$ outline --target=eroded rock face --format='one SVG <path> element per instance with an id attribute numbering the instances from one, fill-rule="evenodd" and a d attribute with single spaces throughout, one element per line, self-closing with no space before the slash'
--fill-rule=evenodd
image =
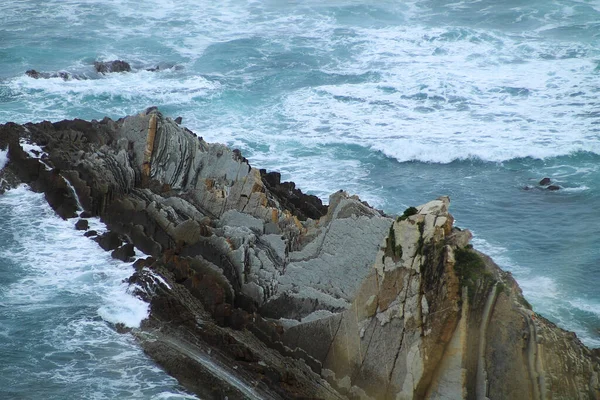
<path id="1" fill-rule="evenodd" d="M 446 399 L 450 398 L 499 399 L 599 398 L 598 359 L 570 333 L 563 331 L 536 314 L 526 304 L 516 283 L 509 274 L 503 272 L 487 257 L 471 249 L 468 244 L 470 232 L 452 229 L 453 218 L 448 212 L 449 198 L 441 198 L 419 207 L 417 214 L 394 221 L 382 244 L 369 274 L 358 291 L 350 308 L 346 311 L 312 321 L 303 322 L 287 329 L 283 339 L 288 348 L 302 348 L 322 369 L 321 374 L 343 394 L 353 398 L 376 399 Z"/>
<path id="2" fill-rule="evenodd" d="M 374 399 L 447 398 L 599 398 L 598 358 L 574 337 L 532 312 L 526 305 L 514 280 L 483 255 L 469 247 L 470 232 L 453 229 L 448 197 L 414 208 L 394 220 L 342 191 L 331 195 L 328 206 L 296 189 L 293 183 L 281 183 L 279 174 L 253 169 L 239 151 L 206 142 L 153 108 L 142 113 L 115 121 L 80 121 L 0 126 L 0 150 L 9 147 L 9 163 L 0 173 L 0 180 L 8 187 L 24 181 L 45 194 L 52 207 L 65 219 L 77 216 L 78 199 L 87 217 L 100 216 L 111 231 L 94 239 L 121 260 L 128 260 L 138 250 L 152 257 L 137 260 L 131 280 L 139 296 L 151 303 L 151 316 L 140 329 L 132 331 L 148 354 L 187 387 L 206 398 L 370 398 Z"/>

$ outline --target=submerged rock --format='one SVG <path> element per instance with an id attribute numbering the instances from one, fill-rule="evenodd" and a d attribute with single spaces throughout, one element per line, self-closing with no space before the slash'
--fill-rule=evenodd
<path id="1" fill-rule="evenodd" d="M 125 262 L 130 261 L 132 260 L 135 255 L 135 252 L 133 244 L 127 243 L 120 247 L 119 247 L 113 251 L 112 250 L 111 256 L 116 259 L 118 259 Z"/>
<path id="2" fill-rule="evenodd" d="M 81 219 L 77 221 L 75 225 L 76 230 L 86 230 L 86 232 L 89 228 L 89 223 L 88 221 L 84 219 Z"/>
<path id="3" fill-rule="evenodd" d="M 600 398 L 598 354 L 583 346 L 574 335 L 559 328 L 531 310 L 511 276 L 469 245 L 470 231 L 454 228 L 447 196 L 409 210 L 394 220 L 344 192 L 333 193 L 325 207 L 317 197 L 304 194 L 290 182 L 282 182 L 279 174 L 253 168 L 238 150 L 206 142 L 154 108 L 120 120 L 47 122 L 22 125 L 0 125 L 0 148 L 9 148 L 9 163 L 4 169 L 46 195 L 51 206 L 64 217 L 76 215 L 77 203 L 67 181 L 74 189 L 88 216 L 100 216 L 111 231 L 95 239 L 121 259 L 130 260 L 134 248 L 152 257 L 136 261 L 130 281 L 137 295 L 151 303 L 151 315 L 134 334 L 146 352 L 184 385 L 204 398 L 422 399 L 463 398 L 518 399 L 541 398 Z M 38 144 L 48 156 L 35 158 L 21 148 L 22 139 Z"/>
<path id="4" fill-rule="evenodd" d="M 83 71 L 69 72 L 65 71 L 51 72 L 41 72 L 34 69 L 30 69 L 25 72 L 26 75 L 35 79 L 41 79 L 60 78 L 66 81 L 69 80 L 82 80 L 98 78 L 109 73 L 131 72 L 134 70 L 128 62 L 121 60 L 113 60 L 111 61 L 95 61 L 93 64 L 93 71 Z M 171 63 L 162 63 L 156 67 L 150 68 L 144 70 L 154 72 L 161 70 L 172 69 L 176 70 L 182 67 Z"/>
<path id="5" fill-rule="evenodd" d="M 123 243 L 121 237 L 117 233 L 113 232 L 107 232 L 103 234 L 95 238 L 95 239 L 102 248 L 107 251 L 114 250 L 120 247 Z"/>

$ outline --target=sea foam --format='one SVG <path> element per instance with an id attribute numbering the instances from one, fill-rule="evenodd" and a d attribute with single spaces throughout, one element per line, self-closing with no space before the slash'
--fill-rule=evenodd
<path id="1" fill-rule="evenodd" d="M 0 170 L 1 170 L 5 167 L 9 160 L 8 157 L 8 149 L 4 150 L 0 150 Z"/>
<path id="2" fill-rule="evenodd" d="M 24 217 L 18 220 L 19 225 L 13 226 L 15 238 L 21 244 L 16 249 L 1 249 L 0 254 L 11 259 L 25 269 L 20 282 L 8 288 L 11 299 L 30 304 L 29 307 L 46 307 L 51 300 L 62 293 L 70 293 L 75 296 L 88 296 L 99 304 L 98 313 L 105 320 L 112 323 L 121 323 L 130 327 L 138 327 L 140 323 L 148 314 L 148 304 L 127 293 L 127 286 L 121 282 L 132 274 L 132 270 L 129 264 L 114 260 L 93 241 L 82 236 L 82 232 L 74 229 L 73 220 L 64 221 L 58 217 L 45 201 L 43 195 L 30 192 L 24 185 L 8 192 L 0 198 L 0 205 L 12 207 L 13 213 L 21 213 Z M 100 229 L 102 224 L 96 219 L 92 219 L 92 226 Z M 41 218 L 32 216 L 32 220 L 28 220 L 25 216 L 41 213 Z"/>
<path id="3" fill-rule="evenodd" d="M 122 282 L 133 272 L 130 264 L 114 260 L 93 241 L 83 236 L 73 225 L 74 219 L 65 221 L 57 217 L 45 200 L 43 194 L 33 193 L 24 185 L 0 195 L 0 235 L 4 244 L 0 251 L 0 274 L 8 279 L 0 291 L 0 362 L 7 367 L 0 378 L 0 392 L 11 398 L 29 398 L 38 394 L 46 399 L 85 398 L 92 394 L 96 398 L 176 398 L 189 399 L 196 398 L 181 391 L 176 381 L 148 359 L 131 336 L 117 333 L 112 325 L 119 323 L 132 327 L 139 326 L 140 321 L 147 316 L 148 304 L 127 293 L 128 287 Z M 89 220 L 92 228 L 102 231 L 105 227 L 96 217 Z M 38 382 L 44 382 L 43 392 L 36 392 Z"/>

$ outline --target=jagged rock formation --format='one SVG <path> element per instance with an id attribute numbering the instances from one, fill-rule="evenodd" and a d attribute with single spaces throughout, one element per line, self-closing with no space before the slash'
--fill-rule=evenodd
<path id="1" fill-rule="evenodd" d="M 394 219 L 341 191 L 332 195 L 326 207 L 316 197 L 303 194 L 292 183 L 280 182 L 280 175 L 252 168 L 239 151 L 208 143 L 152 108 L 143 113 L 119 120 L 81 121 L 0 126 L 0 149 L 9 149 L 9 164 L 0 173 L 0 190 L 22 182 L 43 193 L 62 218 L 77 217 L 79 204 L 85 211 L 80 217 L 101 216 L 112 232 L 96 238 L 101 246 L 123 260 L 130 258 L 135 249 L 150 256 L 138 259 L 130 281 L 139 295 L 151 303 L 151 315 L 139 328 L 131 331 L 154 359 L 189 388 L 206 398 L 227 398 L 502 399 L 600 399 L 598 352 L 587 349 L 573 336 L 531 311 L 513 278 L 468 245 L 471 233 L 454 228 L 447 197 L 413 208 Z"/>

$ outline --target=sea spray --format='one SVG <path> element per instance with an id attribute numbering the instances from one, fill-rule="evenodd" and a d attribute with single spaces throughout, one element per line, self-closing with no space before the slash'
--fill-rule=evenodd
<path id="1" fill-rule="evenodd" d="M 0 289 L 0 334 L 4 338 L 0 343 L 0 360 L 3 365 L 9 365 L 0 378 L 0 393 L 2 398 L 41 397 L 48 399 L 79 398 L 87 397 L 92 393 L 100 398 L 194 398 L 184 393 L 173 380 L 146 358 L 131 336 L 117 333 L 113 325 L 119 323 L 135 328 L 147 314 L 149 305 L 127 293 L 127 286 L 123 281 L 133 273 L 131 265 L 114 260 L 93 241 L 74 229 L 72 220 L 63 220 L 56 216 L 41 194 L 32 193 L 24 185 L 0 195 L 0 238 L 3 244 L 0 254 L 0 277 L 3 283 Z M 92 228 L 102 231 L 104 225 L 96 219 L 90 219 Z"/>

